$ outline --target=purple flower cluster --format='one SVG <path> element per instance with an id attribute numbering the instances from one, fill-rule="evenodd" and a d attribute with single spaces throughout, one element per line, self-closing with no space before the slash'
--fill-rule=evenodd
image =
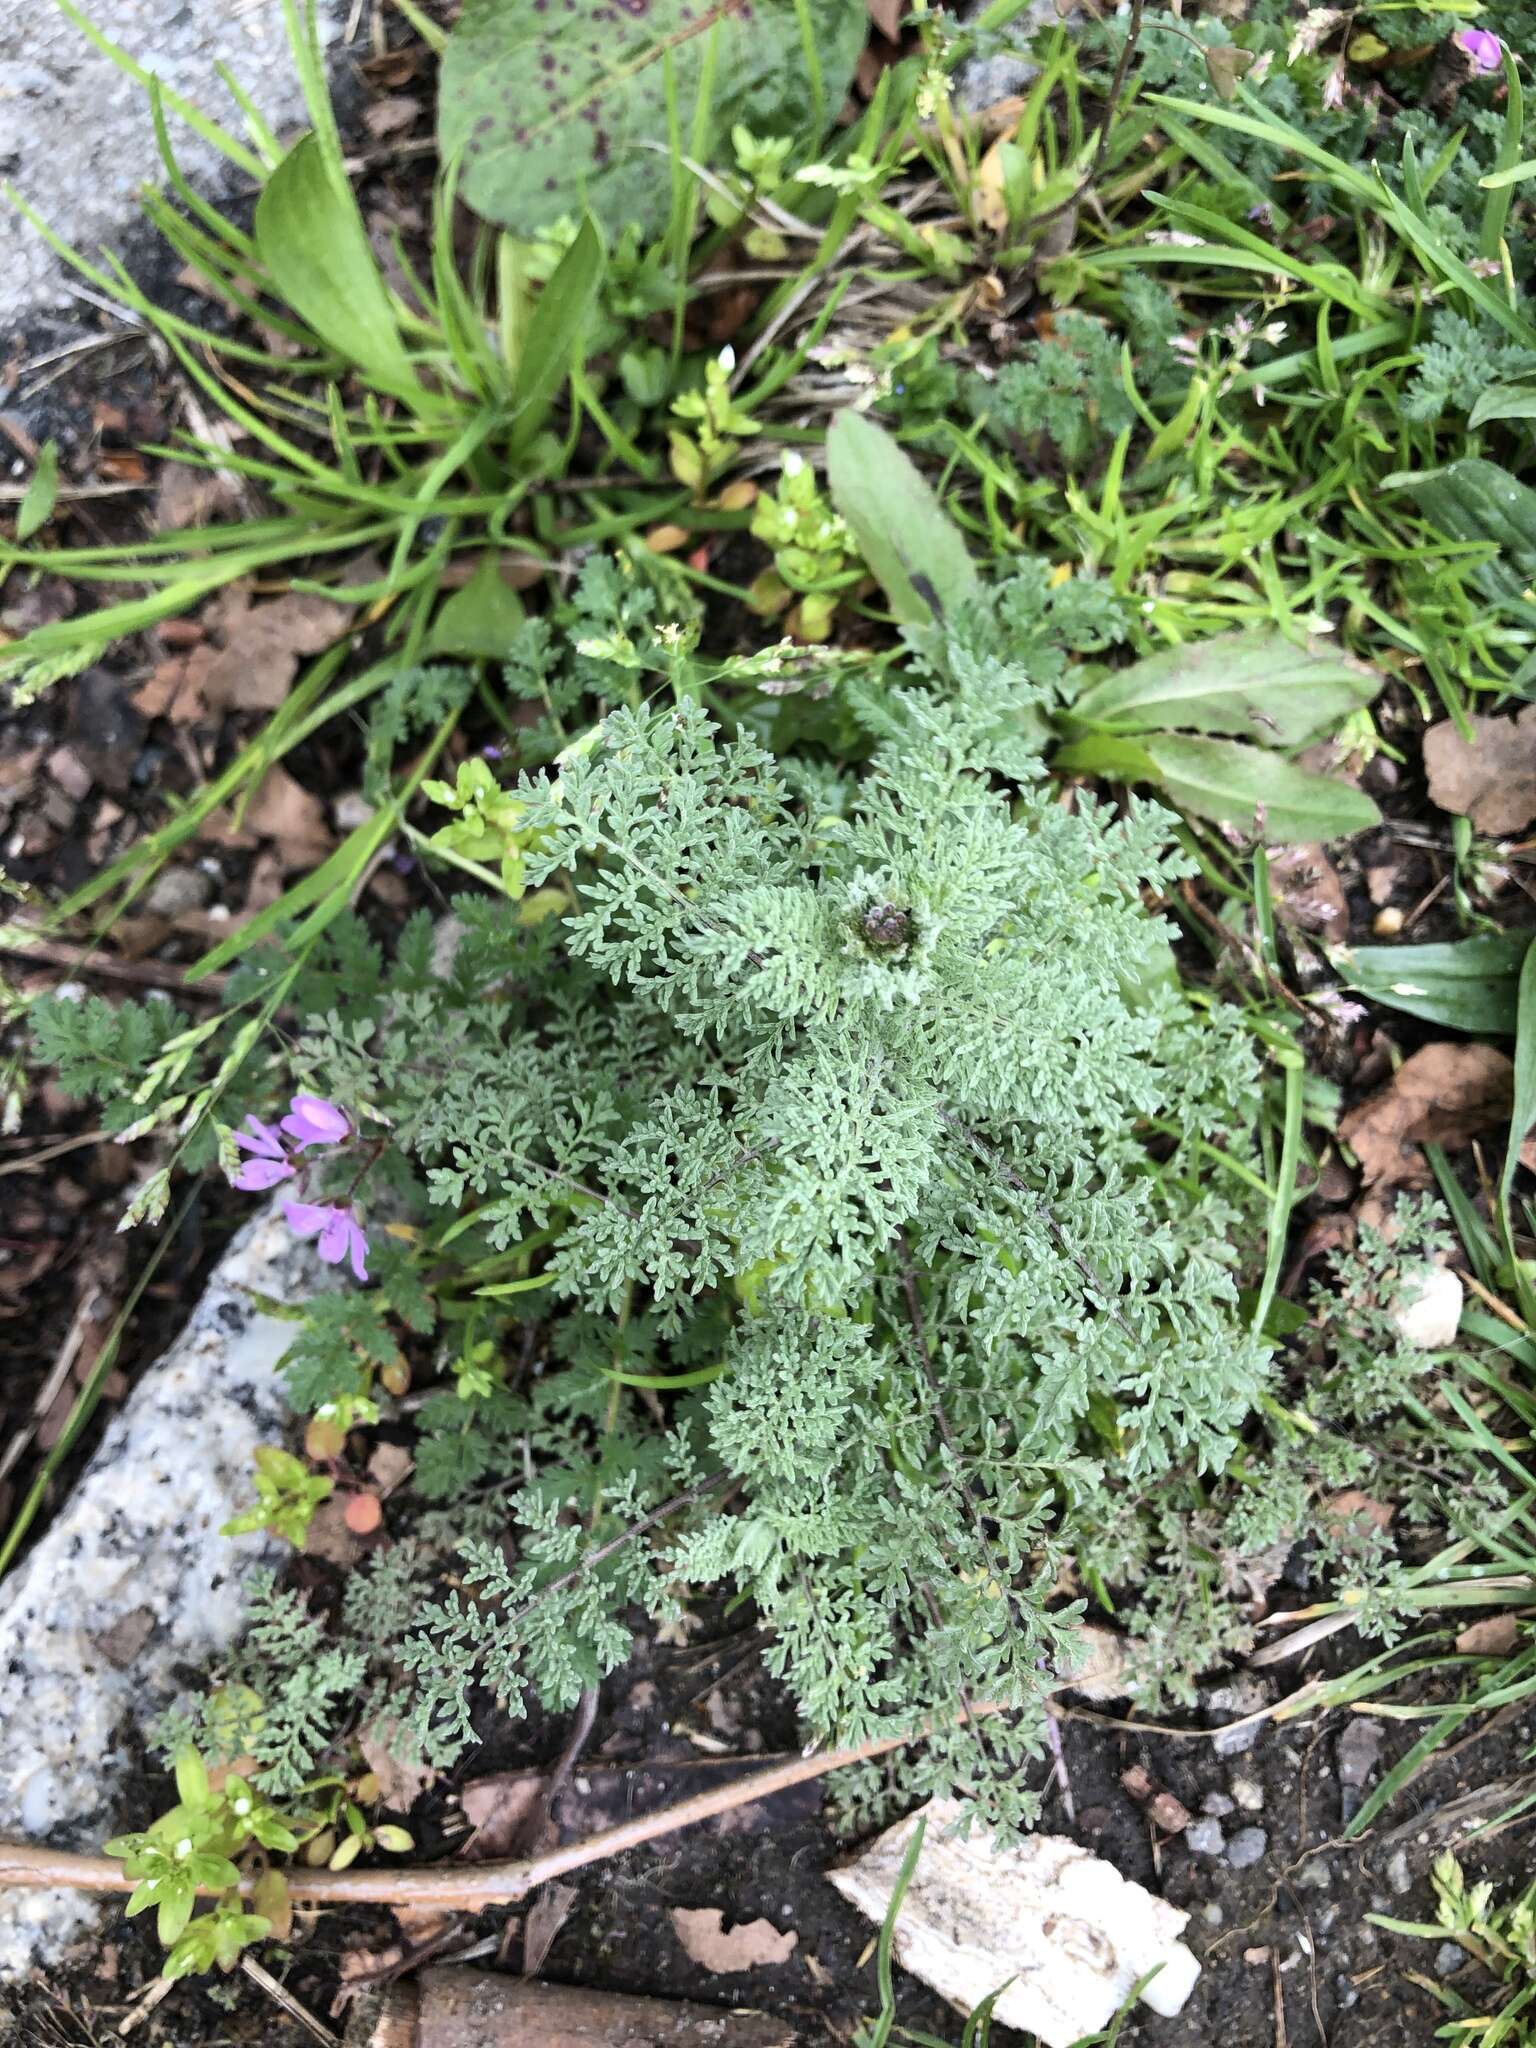
<path id="1" fill-rule="evenodd" d="M 296 1175 L 295 1157 L 312 1147 L 331 1147 L 353 1136 L 353 1125 L 344 1111 L 326 1099 L 303 1093 L 291 1097 L 290 1111 L 276 1127 L 248 1115 L 244 1131 L 235 1133 L 235 1144 L 247 1154 L 232 1184 L 243 1191 L 263 1192 Z M 317 1252 L 324 1262 L 336 1265 L 348 1259 L 358 1281 L 367 1281 L 367 1238 L 350 1205 L 289 1201 L 284 1203 L 284 1216 L 291 1230 L 299 1237 L 318 1236 Z"/>

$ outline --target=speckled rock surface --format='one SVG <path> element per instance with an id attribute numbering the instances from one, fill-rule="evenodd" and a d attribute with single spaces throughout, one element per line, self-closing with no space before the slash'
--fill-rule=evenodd
<path id="1" fill-rule="evenodd" d="M 256 1312 L 246 1289 L 284 1300 L 313 1292 L 319 1268 L 273 1212 L 249 1225 L 230 1246 L 181 1337 L 136 1386 L 86 1472 L 38 1545 L 0 1591 L 0 1836 L 93 1850 L 119 1826 L 118 1801 L 130 1758 L 121 1737 L 129 1726 L 141 1730 L 179 1694 L 176 1666 L 199 1665 L 234 1639 L 242 1622 L 245 1575 L 264 1555 L 257 1538 L 222 1538 L 219 1527 L 251 1497 L 250 1459 L 257 1444 L 279 1439 L 288 1417 L 273 1366 L 292 1339 L 293 1325 Z M 0 1982 L 51 1958 L 98 1917 L 97 1901 L 68 1892 L 0 1892 Z"/>
<path id="2" fill-rule="evenodd" d="M 1002 34 L 999 47 L 962 65 L 956 77 L 957 100 L 965 110 L 976 112 L 1025 91 L 1039 72 L 1039 67 L 1026 53 L 1038 29 L 1076 18 L 1075 6 L 1064 17 L 1053 0 L 1031 0 Z M 973 18 L 983 13 L 988 0 L 978 0 L 966 13 Z"/>
<path id="3" fill-rule="evenodd" d="M 0 172 L 62 234 L 94 262 L 99 245 L 117 246 L 138 214 L 135 194 L 145 180 L 163 181 L 147 94 L 94 48 L 50 0 L 0 0 Z M 243 124 L 215 68 L 225 63 L 275 127 L 303 121 L 303 101 L 287 50 L 280 0 L 83 0 L 82 12 L 163 83 L 244 138 Z M 0 337 L 42 309 L 67 303 L 66 268 L 17 212 L 0 203 Z M 172 140 L 187 175 L 208 190 L 222 189 L 238 176 L 217 151 L 176 122 Z M 317 0 L 321 35 L 334 40 L 346 17 L 340 0 Z"/>

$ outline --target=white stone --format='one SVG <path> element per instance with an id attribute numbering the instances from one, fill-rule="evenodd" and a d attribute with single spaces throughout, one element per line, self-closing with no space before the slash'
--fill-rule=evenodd
<path id="1" fill-rule="evenodd" d="M 35 1547 L 0 1589 L 0 1836 L 94 1851 L 123 1824 L 120 1795 L 134 1760 L 125 1733 L 140 1733 L 182 1693 L 176 1667 L 201 1667 L 238 1637 L 245 1615 L 244 1587 L 250 1567 L 274 1555 L 260 1538 L 223 1538 L 219 1528 L 252 1497 L 252 1454 L 260 1443 L 278 1441 L 290 1419 L 274 1367 L 293 1339 L 295 1325 L 257 1312 L 250 1292 L 286 1301 L 313 1293 L 320 1268 L 273 1211 L 244 1228 L 220 1262 L 182 1335 L 136 1385 L 83 1476 Z M 102 1904 L 83 1892 L 0 1890 L 0 1981 L 17 1981 L 98 1920 Z"/>
<path id="2" fill-rule="evenodd" d="M 1424 1265 L 1405 1273 L 1390 1316 L 1404 1343 L 1414 1349 L 1433 1350 L 1446 1348 L 1456 1340 L 1464 1301 L 1464 1288 L 1459 1276 L 1445 1267 Z"/>
<path id="3" fill-rule="evenodd" d="M 965 1841 L 947 1832 L 959 1815 L 959 1806 L 937 1800 L 878 1837 L 852 1864 L 827 1874 L 835 1887 L 873 1921 L 883 1925 L 917 1821 L 926 1815 L 924 1849 L 895 1923 L 895 1953 L 904 1966 L 965 2014 L 1007 1982 L 993 2010 L 997 2023 L 1036 2034 L 1049 2048 L 1066 2048 L 1109 2024 L 1141 1976 L 1161 1965 L 1142 1997 L 1151 2010 L 1168 2017 L 1180 2012 L 1201 1970 L 1197 1960 L 1178 1938 L 1189 1917 L 1067 1838 L 1036 1834 L 1001 1849 L 986 1831 L 974 1830 Z"/>
<path id="4" fill-rule="evenodd" d="M 97 263 L 101 244 L 120 250 L 125 232 L 140 221 L 137 193 L 143 182 L 164 183 L 148 94 L 94 47 L 49 0 L 0 0 L 0 168 L 25 200 L 90 262 Z M 215 68 L 224 62 L 275 128 L 308 123 L 283 27 L 281 0 L 84 0 L 83 13 L 162 82 L 249 145 L 242 119 Z M 9 330 L 35 309 L 73 303 L 64 286 L 74 276 L 15 208 L 0 204 L 0 332 Z M 248 188 L 250 180 L 182 124 L 167 107 L 173 145 L 184 172 L 207 191 Z M 346 15 L 340 0 L 318 0 L 321 37 L 333 41 Z"/>

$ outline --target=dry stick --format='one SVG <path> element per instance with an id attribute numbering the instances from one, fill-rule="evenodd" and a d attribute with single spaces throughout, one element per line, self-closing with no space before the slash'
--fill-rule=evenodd
<path id="1" fill-rule="evenodd" d="M 713 1817 L 928 1737 L 931 1723 L 909 1732 L 841 1750 L 798 1757 L 532 1858 L 510 1859 L 467 1868 L 458 1865 L 332 1872 L 285 1868 L 290 1897 L 297 1903 L 419 1905 L 470 1912 L 519 1899 L 539 1885 Z M 137 1884 L 114 1859 L 26 1844 L 0 1843 L 0 1887 L 128 1892 Z M 1324 1685 L 1315 1679 L 1284 1699 L 1217 1729 L 1185 1729 L 1049 1705 L 1054 1715 L 1175 1738 L 1205 1740 L 1300 1708 L 1318 1699 Z M 979 1703 L 970 1710 L 979 1718 L 1008 1710 L 998 1703 Z M 241 1890 L 251 1890 L 255 1877 L 242 1877 Z"/>
<path id="2" fill-rule="evenodd" d="M 274 1977 L 247 1953 L 240 1958 L 240 1967 L 245 1974 L 324 2048 L 342 2048 L 340 2038 L 305 2007 Z"/>
<path id="3" fill-rule="evenodd" d="M 228 977 L 215 974 L 194 985 L 187 982 L 187 967 L 149 960 L 131 961 L 102 953 L 97 948 L 32 936 L 30 929 L 11 924 L 0 941 L 0 956 L 22 960 L 28 964 L 58 967 L 71 972 L 93 974 L 137 986 L 171 990 L 188 998 L 221 996 Z"/>
<path id="4" fill-rule="evenodd" d="M 534 1856 L 487 1863 L 478 1867 L 457 1865 L 399 1869 L 311 1871 L 289 1866 L 284 1873 L 293 1902 L 335 1905 L 363 1903 L 413 1904 L 468 1911 L 519 1899 L 542 1884 L 736 1808 L 926 1738 L 928 1725 L 903 1734 L 873 1740 L 855 1747 L 799 1757 L 601 1831 L 585 1839 Z M 125 1875 L 121 1864 L 108 1858 L 55 1850 L 34 1844 L 0 1844 L 0 1887 L 61 1888 L 108 1892 L 132 1891 L 137 1881 Z M 1005 1711 L 999 1704 L 977 1703 L 971 1710 L 976 1717 Z M 256 1880 L 246 1876 L 240 1888 L 248 1891 Z"/>

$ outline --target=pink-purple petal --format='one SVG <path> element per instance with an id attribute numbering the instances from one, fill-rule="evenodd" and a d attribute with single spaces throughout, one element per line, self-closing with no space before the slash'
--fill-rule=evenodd
<path id="1" fill-rule="evenodd" d="M 268 1160 L 282 1160 L 285 1156 L 281 1135 L 274 1126 L 262 1122 L 252 1114 L 246 1117 L 246 1130 L 234 1132 L 234 1142 L 240 1148 Z"/>
<path id="2" fill-rule="evenodd" d="M 271 1188 L 293 1175 L 293 1168 L 286 1160 L 257 1157 L 243 1161 L 231 1184 L 239 1191 L 260 1192 Z"/>
<path id="3" fill-rule="evenodd" d="M 338 1143 L 351 1135 L 352 1125 L 345 1112 L 327 1099 L 300 1093 L 291 1098 L 290 1113 L 282 1119 L 281 1129 L 303 1149 L 310 1145 Z"/>
<path id="4" fill-rule="evenodd" d="M 1488 30 L 1469 28 L 1458 33 L 1453 39 L 1458 47 L 1468 56 L 1477 72 L 1489 75 L 1500 68 L 1503 54 L 1501 42 L 1497 36 Z"/>
<path id="5" fill-rule="evenodd" d="M 286 1202 L 284 1206 L 284 1217 L 290 1229 L 299 1237 L 309 1237 L 324 1229 L 335 1212 L 332 1205 L 301 1202 Z"/>

